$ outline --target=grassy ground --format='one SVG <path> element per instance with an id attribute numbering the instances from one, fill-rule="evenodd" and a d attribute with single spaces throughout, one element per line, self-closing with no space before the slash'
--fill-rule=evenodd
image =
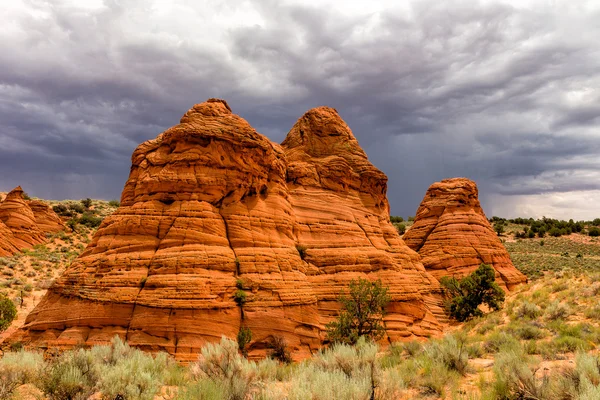
<path id="1" fill-rule="evenodd" d="M 571 399 L 600 399 L 600 360 L 597 349 L 600 343 L 600 242 L 586 236 L 575 234 L 566 237 L 516 240 L 507 235 L 502 238 L 515 264 L 531 281 L 509 295 L 502 310 L 468 322 L 448 327 L 445 337 L 423 342 L 395 343 L 385 349 L 366 343 L 354 348 L 343 346 L 327 349 L 304 362 L 289 365 L 268 359 L 255 364 L 239 356 L 236 342 L 225 339 L 219 344 L 207 346 L 199 362 L 186 366 L 178 365 L 164 355 L 154 357 L 131 348 L 117 340 L 110 346 L 64 353 L 56 359 L 46 360 L 39 354 L 27 352 L 12 352 L 0 360 L 0 398 L 46 398 L 51 399 L 100 398 L 113 399 L 120 395 L 127 399 L 370 399 L 373 392 L 376 399 Z M 15 257 L 13 267 L 5 265 L 2 270 L 24 275 L 33 287 L 32 294 L 44 292 L 40 283 L 55 276 L 82 248 L 92 231 L 67 234 L 71 241 L 58 237 L 51 244 Z M 28 283 L 6 287 L 13 296 Z M 29 271 L 34 271 L 35 276 L 27 277 Z"/>

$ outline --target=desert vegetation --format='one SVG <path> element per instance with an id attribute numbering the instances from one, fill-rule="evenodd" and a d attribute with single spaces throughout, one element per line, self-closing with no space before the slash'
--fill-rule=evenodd
<path id="1" fill-rule="evenodd" d="M 18 344 L 7 350 L 0 361 L 0 398 L 79 399 L 221 399 L 494 399 L 600 399 L 600 359 L 596 349 L 600 342 L 600 307 L 597 303 L 600 287 L 600 248 L 595 238 L 581 232 L 570 236 L 507 240 L 513 223 L 508 222 L 502 236 L 516 266 L 531 280 L 507 296 L 503 305 L 485 307 L 487 314 L 475 311 L 464 318 L 467 322 L 451 324 L 444 337 L 393 343 L 383 347 L 368 339 L 380 336 L 360 335 L 351 330 L 340 330 L 343 334 L 309 359 L 292 363 L 284 337 L 274 337 L 264 360 L 248 360 L 246 351 L 253 338 L 251 330 L 242 326 L 235 340 L 228 338 L 206 346 L 196 362 L 183 366 L 165 353 L 151 354 L 130 347 L 116 336 L 109 346 L 99 346 L 50 355 L 21 349 Z M 55 234 L 48 244 L 0 260 L 3 283 L 0 292 L 11 301 L 20 317 L 61 271 L 81 252 L 96 228 L 77 223 L 75 231 Z M 355 281 L 344 296 L 348 303 L 337 322 L 356 318 L 357 304 L 375 299 L 371 317 L 380 322 L 387 294 L 381 283 Z M 102 218 L 115 208 L 94 200 L 90 207 L 103 206 L 104 210 L 96 214 Z M 477 279 L 490 281 L 483 267 Z M 25 299 L 25 308 L 21 309 L 20 294 Z M 462 289 L 463 280 L 452 283 Z M 460 295 L 468 297 L 469 291 L 461 290 Z M 244 295 L 237 296 L 242 304 Z M 243 281 L 238 289 L 243 292 Z"/>

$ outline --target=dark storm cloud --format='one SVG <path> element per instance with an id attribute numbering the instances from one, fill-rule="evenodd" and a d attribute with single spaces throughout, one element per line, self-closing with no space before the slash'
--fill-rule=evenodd
<path id="1" fill-rule="evenodd" d="M 320 105 L 334 106 L 350 125 L 372 161 L 390 177 L 389 194 L 393 214 L 412 215 L 430 182 L 447 177 L 465 175 L 478 181 L 484 202 L 493 196 L 600 189 L 600 164 L 594 156 L 600 149 L 600 137 L 596 128 L 600 113 L 600 52 L 595 38 L 600 37 L 600 13 L 561 6 L 520 9 L 498 3 L 417 1 L 407 11 L 389 7 L 380 12 L 360 14 L 340 13 L 335 7 L 298 5 L 275 1 L 253 1 L 257 22 L 211 22 L 236 11 L 229 3 L 216 3 L 212 11 L 183 2 L 173 15 L 162 16 L 147 2 L 116 3 L 108 0 L 101 9 L 72 8 L 60 3 L 25 3 L 24 10 L 10 13 L 10 28 L 0 32 L 0 189 L 21 184 L 40 197 L 118 197 L 128 173 L 130 153 L 139 142 L 152 138 L 172 124 L 193 104 L 213 96 L 227 99 L 234 111 L 274 141 L 281 141 L 296 119 L 309 108 Z"/>

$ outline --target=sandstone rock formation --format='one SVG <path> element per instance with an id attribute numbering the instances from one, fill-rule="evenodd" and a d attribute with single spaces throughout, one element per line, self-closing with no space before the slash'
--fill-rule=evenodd
<path id="1" fill-rule="evenodd" d="M 8 241 L 17 249 L 30 248 L 37 244 L 44 243 L 46 240 L 44 233 L 37 225 L 35 215 L 23 197 L 23 191 L 20 186 L 8 193 L 6 197 L 0 205 L 0 220 L 12 233 L 12 238 L 8 237 Z"/>
<path id="2" fill-rule="evenodd" d="M 123 191 L 120 208 L 103 222 L 91 243 L 50 290 L 27 319 L 24 328 L 10 339 L 41 347 L 68 347 L 78 344 L 107 343 L 116 333 L 145 350 L 165 350 L 182 360 L 194 360 L 205 342 L 219 340 L 222 334 L 234 338 L 242 325 L 253 331 L 252 355 L 264 354 L 266 341 L 276 334 L 284 337 L 296 358 L 307 356 L 321 345 L 325 337 L 324 324 L 332 318 L 338 305 L 335 299 L 353 278 L 381 279 L 393 297 L 386 320 L 390 340 L 435 334 L 441 330 L 434 314 L 438 314 L 437 281 L 426 272 L 417 255 L 404 244 L 389 221 L 385 176 L 370 163 L 349 129 L 334 109 L 324 107 L 311 110 L 297 122 L 282 145 L 274 144 L 253 129 L 245 120 L 232 113 L 226 101 L 211 99 L 190 109 L 182 118 L 180 123 L 141 145 L 133 152 L 131 173 Z"/>
<path id="3" fill-rule="evenodd" d="M 19 251 L 19 250 L 15 245 L 15 239 L 13 234 L 11 230 L 0 220 L 0 257 L 10 256 Z"/>
<path id="4" fill-rule="evenodd" d="M 66 228 L 59 216 L 55 213 L 49 205 L 42 201 L 38 200 L 30 200 L 26 202 L 34 214 L 36 224 L 43 233 L 53 233 L 61 231 Z"/>
<path id="5" fill-rule="evenodd" d="M 421 255 L 421 259 L 426 269 L 438 279 L 443 276 L 452 276 L 461 277 L 467 275 L 484 263 L 492 265 L 496 271 L 497 282 L 509 290 L 527 280 L 525 276 L 514 267 L 506 250 L 487 219 L 479 203 L 477 185 L 467 178 L 452 178 L 431 185 L 419 207 L 413 225 L 403 237 L 406 244 Z"/>

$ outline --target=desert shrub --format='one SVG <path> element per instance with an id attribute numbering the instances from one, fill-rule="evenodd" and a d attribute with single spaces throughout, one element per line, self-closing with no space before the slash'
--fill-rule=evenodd
<path id="1" fill-rule="evenodd" d="M 140 350 L 136 349 L 131 349 L 125 357 L 118 358 L 115 363 L 106 365 L 101 368 L 101 379 L 99 383 L 99 389 L 104 396 L 112 399 L 121 398 L 127 400 L 152 400 L 164 382 L 167 374 L 169 370 L 177 368 L 175 361 L 171 359 L 164 353 L 159 353 L 155 357 Z"/>
<path id="2" fill-rule="evenodd" d="M 243 356 L 247 356 L 247 345 L 251 342 L 252 336 L 252 331 L 247 327 L 242 326 L 239 330 L 237 335 L 237 339 L 238 347 Z"/>
<path id="3" fill-rule="evenodd" d="M 229 393 L 227 389 L 222 383 L 208 379 L 201 379 L 201 380 L 189 382 L 186 386 L 179 388 L 176 400 L 219 400 L 228 399 Z"/>
<path id="4" fill-rule="evenodd" d="M 414 341 L 405 342 L 402 347 L 405 352 L 410 356 L 415 356 L 420 353 L 423 349 L 423 347 L 421 343 L 413 340 Z"/>
<path id="5" fill-rule="evenodd" d="M 64 204 L 57 204 L 52 207 L 53 211 L 57 214 L 61 216 L 70 217 L 73 215 L 72 211 Z"/>
<path id="6" fill-rule="evenodd" d="M 237 304 L 241 306 L 242 305 L 247 301 L 247 296 L 246 292 L 240 289 L 238 289 L 234 294 L 234 300 Z"/>
<path id="7" fill-rule="evenodd" d="M 399 216 L 390 216 L 390 221 L 393 223 L 400 223 L 404 222 L 404 221 L 403 217 Z"/>
<path id="8" fill-rule="evenodd" d="M 561 383 L 556 380 L 551 380 L 544 378 L 537 378 L 535 374 L 535 367 L 531 365 L 531 361 L 523 352 L 514 349 L 497 354 L 495 361 L 494 372 L 495 380 L 493 383 L 493 394 L 495 399 L 555 399 L 556 387 Z"/>
<path id="9" fill-rule="evenodd" d="M 350 282 L 348 295 L 341 295 L 338 300 L 341 304 L 341 310 L 338 318 L 327 325 L 327 337 L 332 342 L 338 342 L 351 344 L 355 344 L 361 336 L 365 336 L 370 339 L 375 341 L 383 337 L 385 333 L 385 328 L 383 324 L 383 318 L 385 314 L 385 308 L 391 299 L 388 293 L 388 288 L 383 286 L 380 280 L 372 281 L 360 278 Z"/>
<path id="10" fill-rule="evenodd" d="M 116 208 L 120 207 L 120 202 L 117 200 L 112 200 L 108 202 L 108 205 L 112 207 L 118 207 Z"/>
<path id="11" fill-rule="evenodd" d="M 502 350 L 502 351 L 506 351 L 512 349 L 520 349 L 520 344 L 517 339 L 510 335 L 505 332 L 493 332 L 488 336 L 484 342 L 483 347 L 484 351 L 491 353 L 497 353 Z"/>
<path id="12" fill-rule="evenodd" d="M 215 383 L 214 388 L 218 388 L 227 395 L 221 398 L 232 400 L 244 400 L 250 391 L 255 380 L 256 376 L 255 370 L 252 363 L 248 361 L 238 353 L 238 344 L 233 340 L 223 337 L 219 343 L 208 343 L 201 351 L 202 356 L 194 367 L 200 371 L 206 377 Z"/>
<path id="13" fill-rule="evenodd" d="M 518 327 L 514 330 L 514 334 L 520 339 L 525 340 L 539 339 L 543 338 L 547 336 L 545 331 L 534 325 L 530 324 L 525 324 Z"/>
<path id="14" fill-rule="evenodd" d="M 287 342 L 284 337 L 277 335 L 270 337 L 267 343 L 267 348 L 269 349 L 268 356 L 283 363 L 291 363 L 292 361 L 291 354 L 288 348 Z"/>
<path id="15" fill-rule="evenodd" d="M 493 227 L 498 236 L 500 236 L 504 231 L 504 225 L 503 221 L 499 221 L 495 223 Z"/>
<path id="16" fill-rule="evenodd" d="M 14 390 L 20 385 L 30 383 L 36 384 L 42 373 L 44 366 L 44 361 L 42 355 L 38 353 L 20 351 L 18 352 L 6 353 L 0 361 L 0 399 L 10 399 Z"/>
<path id="17" fill-rule="evenodd" d="M 7 329 L 15 318 L 17 314 L 17 310 L 13 302 L 9 298 L 4 295 L 0 294 L 0 332 L 1 332 Z"/>
<path id="18" fill-rule="evenodd" d="M 557 338 L 553 339 L 552 344 L 553 348 L 559 352 L 574 352 L 579 350 L 583 350 L 585 351 L 590 349 L 590 344 L 584 340 L 580 338 L 571 336 L 560 336 Z"/>
<path id="19" fill-rule="evenodd" d="M 481 304 L 485 304 L 490 309 L 495 311 L 500 309 L 504 301 L 505 296 L 504 292 L 495 282 L 495 271 L 490 265 L 482 264 L 479 268 L 468 276 L 458 280 L 453 277 L 442 277 L 440 281 L 445 293 L 446 299 L 446 308 L 450 316 L 460 321 L 464 321 L 474 316 L 480 316 L 484 313 L 478 308 Z"/>
<path id="20" fill-rule="evenodd" d="M 534 304 L 527 301 L 524 301 L 523 303 L 514 309 L 514 313 L 517 318 L 521 319 L 523 318 L 534 319 L 538 317 L 543 313 L 540 307 Z"/>
<path id="21" fill-rule="evenodd" d="M 55 362 L 48 367 L 44 374 L 42 381 L 42 388 L 44 392 L 51 400 L 80 400 L 87 399 L 96 390 L 96 385 L 100 378 L 100 370 L 91 353 L 82 349 L 77 351 L 64 352 Z"/>
<path id="22" fill-rule="evenodd" d="M 568 306 L 564 304 L 557 301 L 554 301 L 548 305 L 545 310 L 545 318 L 552 321 L 553 320 L 565 319 L 571 314 L 570 310 Z"/>
<path id="23" fill-rule="evenodd" d="M 311 363 L 305 363 L 296 372 L 291 380 L 287 398 L 290 400 L 303 400 L 308 399 L 315 400 L 344 399 L 369 400 L 371 393 L 370 383 L 366 377 L 358 377 L 350 378 L 344 372 L 339 370 L 331 371 L 324 371 Z"/>
<path id="24" fill-rule="evenodd" d="M 89 198 L 85 198 L 87 199 L 83 199 L 80 201 L 81 203 L 86 209 L 91 207 L 92 203 L 92 200 Z"/>
<path id="25" fill-rule="evenodd" d="M 398 233 L 398 234 L 403 235 L 406 231 L 406 225 L 402 223 L 395 223 L 393 224 L 396 229 Z"/>
<path id="26" fill-rule="evenodd" d="M 316 355 L 310 363 L 303 363 L 300 369 L 293 376 L 289 399 L 331 399 L 335 398 L 354 399 L 369 399 L 380 384 L 380 379 L 377 360 L 378 346 L 369 342 L 363 337 L 353 346 L 341 343 L 336 343 L 330 348 L 322 351 Z"/>
<path id="27" fill-rule="evenodd" d="M 596 237 L 600 236 L 600 228 L 594 226 L 588 229 L 588 235 L 592 237 Z"/>
<path id="28" fill-rule="evenodd" d="M 414 361 L 417 368 L 417 374 L 414 382 L 409 381 L 409 385 L 419 388 L 424 395 L 435 395 L 440 397 L 444 397 L 446 388 L 451 384 L 455 384 L 460 377 L 460 375 L 457 371 L 449 369 L 446 364 L 437 359 L 432 357 L 426 353 Z"/>
<path id="29" fill-rule="evenodd" d="M 89 226 L 87 227 L 93 228 L 97 227 L 101 224 L 103 219 L 99 217 L 94 216 L 93 214 L 85 212 L 79 220 L 78 222 L 82 225 Z"/>
<path id="30" fill-rule="evenodd" d="M 81 214 L 85 212 L 85 209 L 83 205 L 79 203 L 69 203 L 69 209 L 76 213 Z"/>
<path id="31" fill-rule="evenodd" d="M 469 356 L 466 347 L 466 336 L 462 335 L 448 335 L 438 341 L 434 341 L 425 346 L 424 350 L 429 357 L 436 362 L 442 363 L 449 371 L 455 371 L 464 376 L 467 372 Z"/>

